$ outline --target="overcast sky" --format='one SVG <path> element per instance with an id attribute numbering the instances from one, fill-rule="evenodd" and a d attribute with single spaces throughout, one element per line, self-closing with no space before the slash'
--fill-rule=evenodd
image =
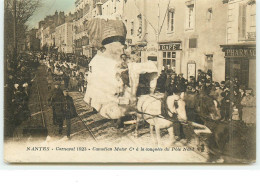
<path id="1" fill-rule="evenodd" d="M 74 2 L 75 4 L 75 0 L 41 0 L 41 6 L 34 14 L 30 19 L 28 23 L 29 27 L 32 28 L 38 28 L 38 22 L 42 20 L 48 15 L 53 15 L 57 9 L 58 12 L 59 11 L 64 11 L 65 13 L 65 14 L 73 10 L 75 7 Z"/>

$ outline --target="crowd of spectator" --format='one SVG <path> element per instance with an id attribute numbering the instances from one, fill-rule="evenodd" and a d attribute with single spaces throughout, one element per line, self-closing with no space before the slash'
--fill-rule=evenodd
<path id="1" fill-rule="evenodd" d="M 73 55 L 57 54 L 32 53 L 22 54 L 18 57 L 16 62 L 9 61 L 10 65 L 7 66 L 7 75 L 5 79 L 5 94 L 6 116 L 7 122 L 13 123 L 13 125 L 18 125 L 23 121 L 30 117 L 30 112 L 28 106 L 28 102 L 32 83 L 34 79 L 34 72 L 40 61 L 44 62 L 47 67 L 48 76 L 47 80 L 60 82 L 64 84 L 64 89 L 68 89 L 70 91 L 77 91 L 85 93 L 87 88 L 88 69 L 88 65 L 91 59 L 86 57 L 77 57 Z M 193 76 L 189 76 L 189 80 L 185 79 L 182 73 L 176 74 L 172 69 L 164 69 L 161 73 L 157 81 L 156 91 L 163 93 L 167 96 L 181 92 L 186 92 L 186 109 L 188 118 L 194 119 L 197 109 L 195 100 L 197 99 L 196 97 L 202 94 L 208 95 L 218 102 L 221 114 L 221 119 L 226 121 L 235 120 L 242 120 L 246 122 L 252 122 L 251 117 L 255 116 L 245 116 L 253 112 L 248 107 L 256 108 L 255 97 L 252 89 L 247 87 L 239 81 L 239 77 L 228 78 L 224 81 L 218 82 L 212 80 L 212 71 L 203 72 L 202 70 L 198 70 L 197 77 Z M 140 78 L 140 82 L 142 85 L 142 78 Z M 52 89 L 50 85 L 48 89 Z"/>
<path id="2" fill-rule="evenodd" d="M 71 60 L 69 57 L 65 57 L 54 55 L 43 55 L 42 59 L 47 67 L 47 72 L 51 78 L 50 80 L 57 81 L 58 81 L 64 84 L 64 88 L 69 90 L 70 91 L 78 91 L 84 93 L 86 92 L 87 84 L 87 79 L 88 75 L 87 71 L 88 71 L 88 60 L 84 60 L 86 64 L 82 65 L 80 65 L 75 61 L 73 61 L 73 56 Z M 87 66 L 87 67 L 82 67 L 85 66 Z"/>
<path id="3" fill-rule="evenodd" d="M 218 102 L 218 107 L 220 108 L 221 118 L 223 121 L 238 120 L 236 121 L 242 120 L 246 122 L 252 122 L 252 117 L 254 118 L 256 116 L 251 116 L 246 113 L 249 107 L 249 110 L 252 106 L 254 110 L 256 105 L 255 101 L 255 97 L 251 88 L 248 88 L 240 82 L 238 77 L 228 78 L 224 81 L 218 82 L 212 80 L 212 71 L 203 72 L 199 68 L 196 79 L 193 75 L 189 77 L 189 81 L 183 77 L 182 73 L 177 75 L 172 69 L 163 70 L 157 81 L 157 91 L 164 93 L 168 96 L 177 93 L 182 92 L 186 92 L 186 108 L 188 119 L 190 118 L 191 120 L 196 121 L 195 115 L 197 111 L 197 106 L 196 101 L 198 96 L 202 94 L 206 95 L 211 97 Z"/>
<path id="4" fill-rule="evenodd" d="M 34 74 L 35 70 L 39 64 L 39 62 L 37 54 L 29 53 L 24 53 L 19 55 L 15 61 L 9 58 L 6 59 L 8 64 L 5 75 L 5 119 L 6 125 L 5 129 L 7 130 L 6 133 L 8 135 L 12 134 L 12 130 L 22 122 L 30 117 L 30 112 L 28 106 L 32 83 L 35 78 Z"/>

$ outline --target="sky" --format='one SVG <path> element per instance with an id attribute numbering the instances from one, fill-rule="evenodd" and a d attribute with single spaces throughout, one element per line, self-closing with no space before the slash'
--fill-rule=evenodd
<path id="1" fill-rule="evenodd" d="M 36 11 L 30 19 L 29 18 L 28 24 L 30 28 L 38 28 L 38 22 L 42 20 L 48 15 L 53 15 L 57 9 L 58 13 L 60 11 L 64 11 L 65 13 L 65 14 L 70 12 L 71 10 L 72 12 L 75 7 L 75 0 L 41 0 L 41 7 L 36 10 Z"/>

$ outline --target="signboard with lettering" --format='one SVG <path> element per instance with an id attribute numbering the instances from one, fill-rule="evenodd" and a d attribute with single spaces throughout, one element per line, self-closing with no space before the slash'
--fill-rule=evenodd
<path id="1" fill-rule="evenodd" d="M 150 56 L 157 56 L 158 48 L 158 44 L 156 43 L 148 43 L 146 49 L 147 55 Z"/>
<path id="2" fill-rule="evenodd" d="M 256 57 L 256 48 L 248 48 L 238 49 L 233 48 L 229 49 L 226 49 L 225 52 L 225 57 Z"/>
<path id="3" fill-rule="evenodd" d="M 170 51 L 181 50 L 181 43 L 180 43 L 172 42 L 174 43 L 170 43 L 160 44 L 159 50 L 160 49 L 162 51 Z"/>
<path id="4" fill-rule="evenodd" d="M 193 76 L 196 78 L 196 63 L 188 63 L 187 67 L 187 71 L 188 81 L 190 81 L 190 77 Z"/>

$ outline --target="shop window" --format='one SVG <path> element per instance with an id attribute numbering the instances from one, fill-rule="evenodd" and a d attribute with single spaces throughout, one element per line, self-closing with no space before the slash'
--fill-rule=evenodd
<path id="1" fill-rule="evenodd" d="M 209 54 L 207 55 L 206 56 L 207 70 L 211 70 L 212 72 L 213 68 L 213 54 Z"/>
<path id="2" fill-rule="evenodd" d="M 256 5 L 254 4 L 249 5 L 247 6 L 250 13 L 249 14 L 249 27 L 247 31 L 247 34 L 248 40 L 256 40 Z"/>
<path id="3" fill-rule="evenodd" d="M 166 51 L 167 52 L 163 52 L 163 65 L 165 68 L 169 68 L 174 70 L 175 72 L 176 64 L 176 52 Z"/>
<path id="4" fill-rule="evenodd" d="M 153 61 L 157 62 L 155 61 L 157 61 L 157 57 L 155 56 L 148 56 L 148 60 Z"/>
<path id="5" fill-rule="evenodd" d="M 191 30 L 194 29 L 195 23 L 195 13 L 194 4 L 190 4 L 186 6 L 186 28 L 187 30 Z"/>
<path id="6" fill-rule="evenodd" d="M 189 48 L 197 48 L 197 38 L 192 38 L 190 39 L 189 40 Z"/>
<path id="7" fill-rule="evenodd" d="M 239 17 L 238 21 L 239 19 L 238 30 L 238 36 L 240 40 L 244 40 L 246 36 L 246 4 L 240 4 L 239 7 Z"/>
<path id="8" fill-rule="evenodd" d="M 226 59 L 225 68 L 225 76 L 226 80 L 227 78 L 231 79 L 237 77 L 239 81 L 240 84 L 245 86 L 248 87 L 249 77 L 249 61 L 248 59 L 240 58 L 236 58 L 232 59 Z"/>
<path id="9" fill-rule="evenodd" d="M 167 29 L 169 32 L 173 32 L 174 30 L 174 9 L 169 9 L 168 12 L 168 24 Z"/>

